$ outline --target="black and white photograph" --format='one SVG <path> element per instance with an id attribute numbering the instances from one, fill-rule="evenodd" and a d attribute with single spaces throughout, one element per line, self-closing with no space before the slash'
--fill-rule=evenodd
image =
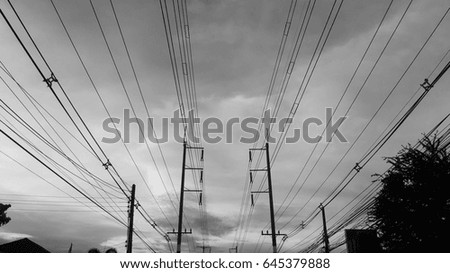
<path id="1" fill-rule="evenodd" d="M 333 268 L 333 253 L 450 254 L 450 2 L 446 0 L 48 0 L 0 0 L 0 262 L 10 253 L 152 253 L 198 254 L 208 260 L 208 255 L 263 254 L 268 257 L 251 268 L 297 268 Z M 278 259 L 288 255 L 311 255 L 315 259 Z M 227 268 L 244 268 L 245 264 L 234 262 L 227 262 Z M 163 268 L 155 263 L 150 268 Z"/>

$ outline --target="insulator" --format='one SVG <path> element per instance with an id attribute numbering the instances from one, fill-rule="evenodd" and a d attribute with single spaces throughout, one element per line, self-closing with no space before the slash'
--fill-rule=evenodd
<path id="1" fill-rule="evenodd" d="M 290 22 L 286 22 L 284 31 L 283 35 L 286 36 L 288 36 L 289 31 L 291 24 Z"/>
<path id="2" fill-rule="evenodd" d="M 190 37 L 189 25 L 184 25 L 185 29 L 185 36 L 188 40 Z"/>

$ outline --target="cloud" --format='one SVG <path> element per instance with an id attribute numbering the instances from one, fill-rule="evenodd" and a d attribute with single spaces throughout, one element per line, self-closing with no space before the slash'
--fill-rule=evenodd
<path id="1" fill-rule="evenodd" d="M 214 214 L 208 213 L 206 217 L 207 217 L 208 229 L 208 236 L 219 237 L 221 237 L 228 234 L 234 230 L 234 228 L 230 220 L 215 216 Z M 200 227 L 203 220 L 199 217 L 198 217 L 194 219 L 193 224 Z"/>
<path id="2" fill-rule="evenodd" d="M 100 243 L 99 245 L 106 249 L 110 248 L 114 248 L 119 252 L 126 252 L 125 241 L 126 243 L 126 236 L 116 236 L 110 238 L 105 241 Z"/>
<path id="3" fill-rule="evenodd" d="M 225 1 L 187 0 L 200 118 L 214 116 L 224 120 L 234 116 L 259 116 L 270 80 L 290 1 Z M 414 2 L 404 21 L 343 126 L 343 133 L 351 142 L 347 144 L 332 143 L 298 195 L 276 225 L 280 228 L 289 221 L 321 184 L 382 101 L 442 14 L 449 0 Z M 390 1 L 345 1 L 308 89 L 294 119 L 295 126 L 308 117 L 324 118 L 325 108 L 336 104 L 386 8 Z M 170 116 L 178 105 L 158 1 L 114 1 L 151 116 Z M 136 184 L 138 200 L 164 231 L 172 230 L 177 224 L 178 201 L 172 189 L 172 181 L 177 195 L 180 188 L 182 145 L 171 142 L 161 145 L 172 180 L 168 176 L 157 146 L 149 145 L 164 181 L 163 185 L 145 145 L 131 144 L 127 146 L 144 177 L 143 182 L 122 143 L 100 144 L 124 180 L 129 184 Z M 107 115 L 84 73 L 48 1 L 18 2 L 16 7 L 70 97 L 96 138 L 104 136 L 101 124 Z M 228 251 L 234 238 L 243 190 L 248 186 L 247 171 L 249 144 L 205 144 L 205 183 L 209 233 L 215 251 Z M 91 247 L 117 246 L 122 251 L 127 229 L 96 214 L 10 211 L 13 220 L 7 228 L 18 233 L 3 234 L 31 234 L 50 250 L 64 252 L 73 241 L 75 251 L 85 252 Z M 88 2 L 57 1 L 57 5 L 105 103 L 113 117 L 120 117 L 128 103 L 104 45 Z M 359 141 L 323 187 L 294 222 L 300 222 L 347 173 L 427 75 L 449 47 L 449 31 L 447 18 L 397 90 Z M 74 127 L 36 72 L 6 25 L 0 23 L 3 47 L 0 58 L 30 93 L 74 135 L 82 140 Z M 414 141 L 448 111 L 449 95 L 444 86 L 449 86 L 449 77 L 444 77 L 414 114 L 414 122 L 407 121 L 380 153 L 380 157 L 397 151 L 401 144 Z M 283 146 L 272 169 L 275 205 L 278 209 L 304 165 L 313 146 L 304 142 Z M 278 117 L 287 115 L 302 80 L 303 75 L 333 1 L 318 1 Z M 146 114 L 120 40 L 108 1 L 97 1 L 95 4 L 132 101 L 139 116 L 143 118 Z M 40 195 L 63 195 L 5 157 L 0 156 L 1 192 Z M 395 1 L 379 35 L 342 103 L 341 115 L 349 104 L 409 1 Z M 68 155 L 73 156 L 19 91 L 14 89 L 19 101 L 1 84 L 2 99 L 35 128 L 44 133 L 22 106 L 22 101 Z M 77 193 L 6 139 L 1 137 L 0 148 L 72 196 Z M 90 172 L 115 185 L 100 163 L 49 117 L 47 118 Z M 337 211 L 370 180 L 372 172 L 381 172 L 386 165 L 375 157 L 371 166 L 361 172 L 358 183 L 351 184 L 330 209 L 330 215 Z M 257 202 L 247 238 L 251 251 L 268 219 L 267 196 L 262 196 Z M 183 236 L 183 249 L 187 240 L 201 241 L 201 218 L 198 211 L 198 195 L 186 194 L 185 213 L 193 229 L 193 235 Z M 271 101 L 278 95 L 281 79 L 307 1 L 297 1 L 298 5 Z M 136 213 L 136 223 L 157 250 L 167 251 L 167 243 Z M 77 170 L 31 135 L 25 133 L 40 149 L 78 175 Z M 325 145 L 321 143 L 305 169 L 291 195 L 300 187 Z M 99 196 L 87 183 L 75 178 L 78 185 L 94 196 Z M 9 18 L 15 17 L 5 3 L 0 3 Z M 193 181 L 189 172 L 186 187 L 193 188 Z M 135 239 L 136 248 L 144 252 L 143 244 Z M 40 204 L 39 209 L 56 209 Z M 293 226 L 288 226 L 280 232 L 289 232 Z M 148 188 L 152 191 L 158 203 L 151 197 Z M 31 209 L 23 205 L 17 209 Z M 168 189 L 170 201 L 164 186 Z"/>
<path id="4" fill-rule="evenodd" d="M 2 232 L 4 231 L 0 232 L 0 240 L 8 242 L 18 240 L 24 238 L 33 238 L 33 236 L 28 234 L 19 233 L 9 232 Z"/>

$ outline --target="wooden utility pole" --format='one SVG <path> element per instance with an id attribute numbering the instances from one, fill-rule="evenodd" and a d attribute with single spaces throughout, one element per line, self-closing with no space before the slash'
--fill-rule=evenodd
<path id="1" fill-rule="evenodd" d="M 277 246 L 276 235 L 275 222 L 274 215 L 273 196 L 272 188 L 271 171 L 270 163 L 269 148 L 269 144 L 270 143 L 266 142 L 266 151 L 267 171 L 268 181 L 269 201 L 270 208 L 271 226 L 272 233 L 271 235 L 272 239 L 273 253 L 277 253 Z"/>
<path id="2" fill-rule="evenodd" d="M 179 215 L 178 223 L 177 240 L 177 253 L 181 253 L 182 230 L 183 211 L 184 199 L 185 179 L 186 156 L 186 152 L 187 144 L 185 140 L 183 143 L 183 156 L 182 165 L 181 186 L 180 194 Z"/>
<path id="3" fill-rule="evenodd" d="M 185 192 L 196 192 L 200 194 L 199 206 L 202 204 L 202 190 L 190 190 L 185 188 L 185 171 L 188 170 L 200 171 L 200 183 L 203 183 L 203 167 L 186 167 L 186 155 L 187 149 L 197 149 L 201 150 L 201 156 L 200 160 L 203 161 L 204 155 L 204 147 L 194 147 L 188 146 L 186 140 L 184 140 L 183 145 L 183 154 L 182 167 L 181 184 L 180 195 L 178 227 L 177 231 L 174 230 L 166 234 L 177 234 L 177 253 L 181 253 L 182 234 L 192 234 L 192 230 L 187 231 L 186 228 L 184 231 L 182 230 L 183 220 L 184 196 Z"/>
<path id="4" fill-rule="evenodd" d="M 325 208 L 321 203 L 319 207 L 321 209 L 323 222 L 323 236 L 325 247 L 325 252 L 328 253 L 330 252 L 329 239 L 327 231 L 326 220 L 325 212 Z"/>
<path id="5" fill-rule="evenodd" d="M 132 253 L 132 248 L 133 232 L 134 210 L 135 198 L 135 194 L 136 186 L 134 183 L 132 186 L 130 201 L 128 213 L 128 223 L 127 242 L 127 253 Z"/>
<path id="6" fill-rule="evenodd" d="M 250 155 L 249 153 L 250 159 L 248 160 L 252 161 L 251 150 L 258 150 L 265 151 L 266 155 L 266 168 L 262 169 L 250 169 L 250 183 L 254 182 L 253 181 L 253 177 L 252 173 L 256 171 L 263 171 L 267 172 L 268 186 L 268 190 L 264 191 L 252 191 L 251 194 L 252 206 L 254 205 L 254 201 L 253 196 L 254 193 L 268 193 L 269 195 L 270 216 L 271 222 L 271 233 L 267 232 L 266 233 L 262 232 L 261 235 L 269 235 L 272 239 L 272 243 L 273 253 L 277 253 L 277 236 L 285 235 L 278 232 L 280 231 L 276 232 L 275 221 L 274 217 L 273 192 L 270 162 L 269 144 L 267 141 L 264 148 L 254 148 L 250 149 Z"/>

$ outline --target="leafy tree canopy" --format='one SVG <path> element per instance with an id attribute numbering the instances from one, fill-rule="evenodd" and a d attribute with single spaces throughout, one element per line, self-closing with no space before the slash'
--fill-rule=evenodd
<path id="1" fill-rule="evenodd" d="M 7 217 L 6 212 L 7 209 L 11 207 L 11 205 L 5 205 L 0 203 L 0 227 L 7 224 L 11 219 L 12 218 Z"/>
<path id="2" fill-rule="evenodd" d="M 432 137 L 425 137 L 417 147 L 408 146 L 403 148 L 395 157 L 386 158 L 392 166 L 381 179 L 383 186 L 376 198 L 374 206 L 370 213 L 380 237 L 383 248 L 389 252 L 447 252 L 450 241 L 450 159 L 448 139 L 444 144 L 440 138 Z"/>

